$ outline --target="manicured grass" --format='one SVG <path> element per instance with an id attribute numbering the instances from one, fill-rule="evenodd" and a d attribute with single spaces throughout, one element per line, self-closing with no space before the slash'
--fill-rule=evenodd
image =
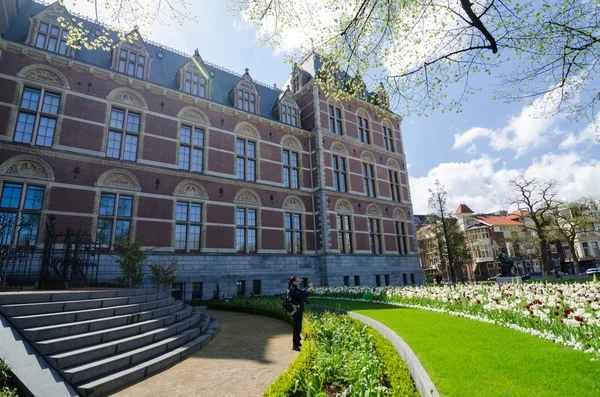
<path id="1" fill-rule="evenodd" d="M 312 296 L 311 303 L 347 309 L 370 317 L 388 326 L 404 339 L 419 358 L 440 393 L 445 396 L 508 396 L 512 397 L 585 396 L 600 396 L 600 361 L 591 361 L 594 356 L 513 330 L 500 326 L 420 309 L 402 308 L 374 303 L 319 299 Z"/>

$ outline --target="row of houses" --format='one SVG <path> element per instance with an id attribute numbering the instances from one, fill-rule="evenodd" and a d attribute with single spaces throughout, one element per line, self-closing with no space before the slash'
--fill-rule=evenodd
<path id="1" fill-rule="evenodd" d="M 526 211 L 510 213 L 503 211 L 492 213 L 476 213 L 465 204 L 460 204 L 454 214 L 453 220 L 465 235 L 465 240 L 472 255 L 472 262 L 455 268 L 457 281 L 483 281 L 500 273 L 500 263 L 498 255 L 504 250 L 507 256 L 513 259 L 517 271 L 521 274 L 536 272 L 549 273 L 549 269 L 543 269 L 540 249 L 532 232 L 533 222 Z M 577 231 L 572 252 L 568 242 L 557 233 L 551 233 L 547 254 L 553 269 L 570 274 L 581 273 L 590 268 L 600 266 L 600 212 L 597 207 L 589 207 L 585 215 L 598 221 L 591 221 L 584 230 Z M 440 274 L 445 281 L 450 279 L 449 270 L 441 256 L 443 251 L 439 246 L 441 242 L 439 238 L 441 226 L 440 222 L 428 224 L 425 217 L 421 217 L 422 223 L 416 227 L 421 267 L 425 273 L 434 277 Z M 572 209 L 565 208 L 560 211 L 565 219 L 575 215 L 567 213 Z M 575 265 L 574 254 L 578 260 L 578 266 Z"/>

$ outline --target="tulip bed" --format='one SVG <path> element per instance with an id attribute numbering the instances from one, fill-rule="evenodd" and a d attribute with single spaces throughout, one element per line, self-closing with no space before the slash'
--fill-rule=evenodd
<path id="1" fill-rule="evenodd" d="M 460 284 L 453 286 L 376 287 L 327 287 L 315 288 L 314 295 L 324 298 L 378 302 L 404 307 L 431 310 L 507 327 L 588 353 L 600 355 L 600 282 L 592 281 L 585 283 L 561 284 L 540 283 L 491 285 L 479 284 Z"/>

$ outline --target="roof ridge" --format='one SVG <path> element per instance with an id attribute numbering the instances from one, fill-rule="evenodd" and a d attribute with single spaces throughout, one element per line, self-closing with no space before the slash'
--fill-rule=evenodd
<path id="1" fill-rule="evenodd" d="M 143 42 L 151 44 L 163 50 L 169 51 L 171 52 L 190 59 L 193 56 L 182 51 L 157 42 L 153 40 L 142 38 Z M 70 15 L 76 17 L 104 28 L 109 29 L 103 22 L 76 12 L 67 9 Z M 242 78 L 243 74 L 236 72 L 224 67 L 208 61 L 203 60 L 205 64 L 240 78 Z M 252 79 L 253 83 L 257 84 L 280 93 L 284 91 L 273 86 L 273 84 L 268 84 L 258 80 Z M 33 2 L 48 6 L 53 4 L 57 1 L 37 0 L 32 0 Z"/>

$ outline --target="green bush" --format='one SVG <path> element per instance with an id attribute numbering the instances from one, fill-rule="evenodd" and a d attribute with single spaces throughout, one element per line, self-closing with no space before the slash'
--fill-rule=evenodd
<path id="1" fill-rule="evenodd" d="M 17 389 L 10 389 L 11 382 L 10 375 L 10 369 L 9 365 L 2 360 L 0 360 L 0 397 L 17 397 Z"/>
<path id="2" fill-rule="evenodd" d="M 286 371 L 282 373 L 262 397 L 300 397 L 311 396 L 318 397 L 338 394 L 344 397 L 354 397 L 403 396 L 414 397 L 419 396 L 405 363 L 399 356 L 392 344 L 375 330 L 348 316 L 308 311 L 304 317 L 303 328 L 304 338 L 302 350 Z M 292 319 L 283 312 L 279 297 L 263 297 L 257 298 L 237 297 L 229 300 L 208 302 L 208 309 L 229 310 L 273 317 L 291 323 Z"/>
<path id="3" fill-rule="evenodd" d="M 143 282 L 144 276 L 144 263 L 148 256 L 142 249 L 142 242 L 131 242 L 122 238 L 114 244 L 117 249 L 118 257 L 116 261 L 121 269 L 123 276 L 117 278 L 116 282 L 130 288 L 136 288 Z"/>
<path id="4" fill-rule="evenodd" d="M 176 281 L 177 277 L 178 264 L 179 260 L 177 257 L 172 258 L 170 264 L 163 261 L 158 261 L 152 262 L 149 266 L 151 273 L 150 280 L 154 283 L 161 287 L 164 291 Z"/>

